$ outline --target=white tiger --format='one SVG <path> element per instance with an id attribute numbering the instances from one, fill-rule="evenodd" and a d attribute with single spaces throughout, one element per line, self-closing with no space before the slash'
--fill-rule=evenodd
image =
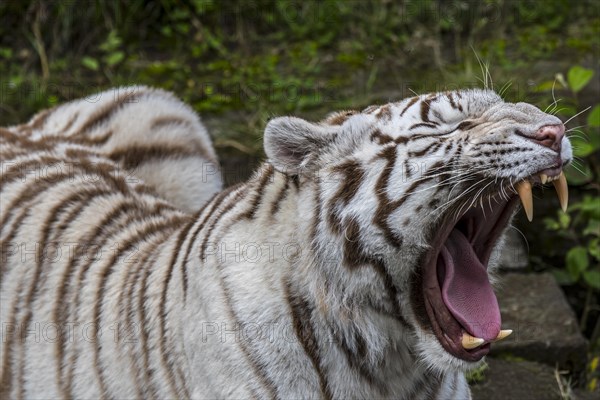
<path id="1" fill-rule="evenodd" d="M 489 90 L 468 90 L 429 94 L 355 112 L 339 112 L 316 124 L 288 116 L 269 121 L 263 139 L 268 159 L 248 182 L 222 190 L 214 149 L 196 114 L 166 92 L 135 86 L 102 93 L 94 100 L 79 100 L 39 114 L 27 124 L 0 130 L 2 162 L 1 193 L 1 319 L 2 323 L 1 398 L 267 398 L 274 399 L 323 398 L 466 399 L 471 396 L 463 372 L 478 366 L 494 341 L 505 336 L 490 279 L 501 236 L 521 198 L 529 217 L 532 212 L 531 185 L 554 181 L 562 206 L 566 206 L 566 184 L 562 170 L 573 157 L 561 120 L 526 103 L 509 104 Z"/>

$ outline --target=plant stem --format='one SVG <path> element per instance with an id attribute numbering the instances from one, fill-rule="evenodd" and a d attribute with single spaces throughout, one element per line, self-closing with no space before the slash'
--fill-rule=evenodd
<path id="1" fill-rule="evenodd" d="M 589 286 L 586 295 L 586 299 L 584 304 L 584 308 L 582 314 L 580 322 L 580 331 L 584 331 L 587 324 L 587 321 L 590 310 L 590 306 L 592 301 L 593 293 L 593 289 Z"/>

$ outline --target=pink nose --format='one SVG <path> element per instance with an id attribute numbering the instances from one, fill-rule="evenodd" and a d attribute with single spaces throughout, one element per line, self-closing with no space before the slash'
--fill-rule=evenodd
<path id="1" fill-rule="evenodd" d="M 541 127 L 536 133 L 532 139 L 538 143 L 553 150 L 560 153 L 561 149 L 561 142 L 565 132 L 565 128 L 563 124 L 559 124 L 557 125 L 549 125 Z"/>

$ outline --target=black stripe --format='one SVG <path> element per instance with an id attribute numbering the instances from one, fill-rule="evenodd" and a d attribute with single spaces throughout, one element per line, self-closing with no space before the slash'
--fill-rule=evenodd
<path id="1" fill-rule="evenodd" d="M 466 120 L 462 122 L 457 126 L 457 129 L 464 131 L 467 131 L 472 129 L 478 125 L 474 122 L 469 120 Z"/>
<path id="2" fill-rule="evenodd" d="M 425 398 L 427 400 L 437 400 L 439 392 L 442 386 L 444 377 L 440 378 L 436 376 L 432 376 L 430 380 L 429 381 L 429 385 L 427 385 L 426 390 L 427 394 Z"/>
<path id="3" fill-rule="evenodd" d="M 115 271 L 115 267 L 120 256 L 125 252 L 134 249 L 137 243 L 148 240 L 148 236 L 153 236 L 158 234 L 164 237 L 172 231 L 172 229 L 184 222 L 182 217 L 172 217 L 158 222 L 152 221 L 147 224 L 142 230 L 136 230 L 135 234 L 127 239 L 123 245 L 119 246 L 117 250 L 107 264 L 105 268 L 100 271 L 100 283 L 96 292 L 93 313 L 93 321 L 101 327 L 102 319 L 105 290 L 110 275 Z M 102 396 L 107 396 L 107 392 L 106 379 L 103 372 L 103 368 L 100 357 L 101 345 L 100 340 L 96 340 L 94 348 L 94 362 L 95 370 Z M 169 378 L 169 383 L 176 398 L 178 394 L 170 369 L 167 368 Z"/>
<path id="4" fill-rule="evenodd" d="M 385 121 L 390 121 L 392 117 L 390 104 L 386 104 L 380 108 L 380 110 L 376 116 L 379 119 L 381 119 Z"/>
<path id="5" fill-rule="evenodd" d="M 150 398 L 158 398 L 158 390 L 153 382 L 154 374 L 154 368 L 151 368 L 149 362 L 149 357 L 150 349 L 148 345 L 150 327 L 151 325 L 147 318 L 146 306 L 147 300 L 146 292 L 147 288 L 147 280 L 154 265 L 153 261 L 139 270 L 144 272 L 141 275 L 141 280 L 139 279 L 139 284 L 137 308 L 140 322 L 140 331 L 142 355 L 141 356 L 143 369 L 142 368 L 147 386 L 145 387 L 150 394 Z"/>
<path id="6" fill-rule="evenodd" d="M 410 130 L 421 127 L 435 128 L 439 125 L 437 123 L 433 122 L 425 122 L 421 123 L 414 124 L 408 129 Z"/>
<path id="7" fill-rule="evenodd" d="M 132 201 L 126 203 L 122 203 L 115 209 L 97 225 L 94 233 L 90 235 L 86 235 L 79 243 L 91 246 L 96 245 L 101 250 L 109 240 L 115 235 L 120 233 L 123 228 L 140 217 L 132 213 L 126 213 L 130 209 L 136 210 L 140 204 Z M 75 298 L 71 303 L 66 301 L 66 295 L 58 299 L 63 301 L 58 309 L 58 306 L 55 312 L 59 315 L 60 322 L 59 326 L 63 326 L 64 320 L 69 313 L 71 306 L 75 307 L 73 316 L 74 320 L 78 320 L 80 302 L 81 287 L 87 279 L 87 275 L 95 259 L 91 258 L 87 263 L 82 265 L 77 274 L 73 291 Z M 70 398 L 73 398 L 72 389 L 72 383 L 74 371 L 78 356 L 74 353 L 66 364 L 69 368 L 65 380 L 65 391 Z M 80 258 L 74 257 L 67 269 L 63 278 L 63 292 L 66 291 L 66 286 L 70 283 L 75 266 L 78 266 Z M 116 218 L 119 214 L 123 214 L 125 218 L 122 222 Z M 61 348 L 61 358 L 65 358 L 64 357 L 65 348 Z M 110 230 L 104 228 L 111 226 Z M 61 359 L 61 365 L 64 363 Z"/>
<path id="8" fill-rule="evenodd" d="M 107 157 L 122 165 L 127 169 L 134 169 L 145 163 L 158 160 L 179 159 L 202 156 L 206 159 L 210 157 L 195 149 L 190 149 L 189 147 L 161 144 L 156 145 L 134 146 L 129 146 L 125 148 L 113 150 Z"/>
<path id="9" fill-rule="evenodd" d="M 320 220 L 321 222 L 321 211 L 322 207 L 321 203 L 320 188 L 317 183 L 315 186 L 314 199 L 315 204 L 314 207 L 315 211 L 314 212 L 314 217 L 311 226 L 310 238 L 311 238 L 310 242 L 312 245 L 313 249 L 318 255 L 318 250 L 316 247 L 318 242 L 316 239 L 318 231 Z"/>
<path id="10" fill-rule="evenodd" d="M 57 110 L 57 106 L 52 108 L 48 109 L 42 111 L 38 114 L 28 123 L 27 122 L 27 126 L 33 130 L 34 129 L 39 129 L 43 128 L 47 120 L 52 114 L 54 112 Z"/>
<path id="11" fill-rule="evenodd" d="M 437 100 L 437 96 L 436 98 L 435 95 L 430 95 L 430 96 L 421 102 L 421 106 L 420 110 L 421 120 L 424 122 L 432 122 L 429 118 L 429 114 L 431 106 L 431 102 L 432 103 Z"/>
<path id="12" fill-rule="evenodd" d="M 379 397 L 387 397 L 388 393 L 386 384 L 376 377 L 371 370 L 370 371 L 366 365 L 367 350 L 367 344 L 362 336 L 358 332 L 354 331 L 354 342 L 356 346 L 356 352 L 351 348 L 344 335 L 340 335 L 340 329 L 337 329 L 328 323 L 330 333 L 335 339 L 336 344 L 345 357 L 349 367 L 353 370 L 372 388 L 378 391 Z"/>
<path id="13" fill-rule="evenodd" d="M 387 241 L 391 244 L 399 248 L 402 243 L 402 238 L 396 235 L 389 226 L 388 217 L 395 209 L 393 202 L 388 198 L 387 191 L 392 170 L 393 170 L 395 165 L 397 156 L 395 147 L 389 147 L 384 149 L 380 152 L 380 156 L 386 159 L 386 164 L 375 185 L 375 193 L 378 199 L 378 205 L 373 219 L 374 224 L 382 230 Z"/>
<path id="14" fill-rule="evenodd" d="M 127 271 L 119 292 L 117 304 L 119 304 L 119 321 L 123 321 L 123 326 L 119 322 L 117 334 L 117 340 L 121 340 L 120 332 L 121 328 L 125 334 L 123 341 L 127 340 L 135 334 L 135 327 L 133 323 L 132 306 L 133 290 L 139 279 L 140 275 L 140 271 L 148 265 L 153 265 L 160 254 L 158 248 L 160 244 L 164 244 L 163 238 L 159 238 L 159 240 L 155 242 L 150 246 L 151 248 L 142 255 L 138 262 Z M 138 359 L 135 355 L 135 349 L 132 344 L 130 350 L 131 373 L 134 377 L 134 381 L 137 395 L 137 398 L 147 398 L 151 395 L 147 391 L 149 387 L 141 385 L 141 378 L 139 374 L 144 369 L 137 364 Z M 153 393 L 153 398 L 157 397 L 158 393 Z M 143 326 L 140 322 L 140 330 Z M 128 345 L 123 344 L 123 348 Z"/>
<path id="15" fill-rule="evenodd" d="M 11 367 L 11 356 L 10 356 L 16 334 L 7 335 L 9 337 L 5 337 L 6 343 L 3 348 L 5 349 L 2 362 L 2 375 L 0 381 L 0 394 L 2 394 L 1 398 L 6 399 L 10 398 L 13 378 L 13 371 Z M 25 282 L 25 275 L 26 271 L 23 271 L 21 275 L 21 280 L 15 293 L 17 294 L 14 298 L 13 305 L 9 308 L 11 309 L 10 316 L 8 319 L 14 325 L 19 308 L 19 300 L 22 296 L 22 291 L 24 290 Z M 22 333 L 21 335 L 21 340 L 23 340 Z"/>
<path id="16" fill-rule="evenodd" d="M 265 189 L 269 182 L 271 181 L 274 174 L 274 167 L 270 164 L 266 164 L 264 171 L 261 171 L 261 175 L 257 182 L 256 186 L 252 185 L 253 186 L 251 190 L 256 194 L 251 201 L 251 205 L 248 211 L 240 215 L 238 219 L 254 219 L 262 200 L 264 196 Z"/>
<path id="17" fill-rule="evenodd" d="M 198 235 L 213 214 L 214 210 L 218 207 L 231 191 L 232 191 L 238 186 L 231 186 L 217 195 L 213 196 L 213 199 L 208 202 L 199 215 L 205 215 L 204 218 L 193 232 L 186 248 L 185 254 L 182 260 L 182 264 L 181 265 L 182 271 L 187 271 L 187 261 L 191 252 L 192 248 L 195 244 Z M 187 297 L 187 286 L 184 286 L 183 295 L 183 300 L 185 304 Z M 187 276 L 187 272 L 183 272 L 186 276 Z"/>
<path id="18" fill-rule="evenodd" d="M 345 266 L 351 269 L 355 269 L 360 267 L 369 266 L 375 271 L 380 278 L 383 284 L 384 290 L 388 297 L 392 310 L 392 316 L 400 322 L 405 328 L 410 326 L 402 314 L 398 300 L 398 290 L 393 281 L 392 276 L 386 268 L 383 261 L 364 252 L 360 237 L 360 227 L 358 221 L 354 218 L 350 218 L 346 224 L 343 240 L 343 262 Z"/>
<path id="19" fill-rule="evenodd" d="M 289 178 L 286 176 L 284 176 L 285 180 L 284 184 L 280 190 L 280 191 L 271 205 L 270 210 L 270 215 L 273 216 L 279 211 L 281 204 L 283 201 L 287 196 L 289 188 Z"/>
<path id="20" fill-rule="evenodd" d="M 237 341 L 239 346 L 257 378 L 261 384 L 268 392 L 268 396 L 272 399 L 277 399 L 277 387 L 273 380 L 267 374 L 265 365 L 261 362 L 260 358 L 253 356 L 244 339 Z M 230 319 L 234 321 L 238 329 L 242 329 L 243 324 L 233 305 L 233 297 L 231 291 L 228 286 L 223 272 L 224 268 L 221 264 L 217 264 L 217 271 L 219 271 L 219 282 L 221 289 L 223 292 L 224 301 L 227 308 Z"/>
<path id="21" fill-rule="evenodd" d="M 442 143 L 438 142 L 433 142 L 427 146 L 423 149 L 418 151 L 410 151 L 408 154 L 409 157 L 420 157 L 428 153 L 433 153 L 438 150 Z"/>
<path id="22" fill-rule="evenodd" d="M 209 243 L 210 238 L 214 229 L 223 216 L 225 215 L 232 209 L 239 204 L 239 201 L 244 195 L 241 190 L 232 196 L 228 203 L 221 209 L 216 208 L 213 214 L 213 218 L 210 223 L 207 227 L 201 246 L 200 251 L 200 259 L 202 263 L 205 260 L 207 247 Z"/>
<path id="23" fill-rule="evenodd" d="M 412 98 L 411 98 L 407 105 L 406 106 L 402 111 L 400 114 L 400 117 L 402 117 L 412 105 L 413 105 L 420 99 L 418 98 L 420 97 L 416 96 Z"/>
<path id="24" fill-rule="evenodd" d="M 171 259 L 169 264 L 168 271 L 167 282 L 164 294 L 166 297 L 166 291 L 168 287 L 175 264 L 183 246 L 183 243 L 187 237 L 190 230 L 202 213 L 202 209 L 194 215 L 181 231 L 178 236 L 177 241 L 173 250 Z M 186 269 L 182 268 L 181 270 L 182 276 L 182 289 L 184 293 L 187 292 L 188 282 L 187 273 Z"/>
<path id="25" fill-rule="evenodd" d="M 436 140 L 443 141 L 448 140 L 447 136 L 453 134 L 456 130 L 456 128 L 454 128 L 449 131 L 443 132 L 441 133 L 437 132 L 429 134 L 417 134 L 410 136 L 410 140 L 412 141 L 421 139 L 426 138 L 435 138 Z"/>
<path id="26" fill-rule="evenodd" d="M 78 118 L 79 116 L 79 112 L 77 111 L 72 115 L 70 119 L 61 129 L 62 132 L 65 133 L 69 130 Z"/>
<path id="27" fill-rule="evenodd" d="M 35 265 L 34 276 L 25 300 L 25 304 L 23 308 L 26 312 L 25 316 L 22 320 L 20 326 L 24 327 L 24 332 L 28 332 L 32 314 L 32 306 L 38 298 L 39 286 L 41 282 L 47 282 L 42 277 L 44 262 L 44 256 L 49 235 L 53 225 L 57 222 L 57 216 L 75 200 L 85 201 L 96 196 L 99 193 L 106 191 L 99 189 L 89 191 L 84 189 L 78 192 L 73 193 L 51 209 L 46 220 L 42 223 L 41 228 L 42 235 L 36 256 Z M 21 373 L 20 378 L 20 390 L 24 390 L 25 354 L 25 346 L 21 345 L 21 353 L 23 362 L 20 365 Z"/>
<path id="28" fill-rule="evenodd" d="M 309 358 L 317 375 L 318 380 L 322 397 L 328 400 L 333 398 L 326 376 L 320 361 L 318 343 L 314 331 L 311 319 L 314 310 L 308 300 L 300 295 L 293 292 L 289 280 L 284 281 L 285 295 L 290 308 L 292 320 L 296 335 L 305 352 Z"/>
<path id="29" fill-rule="evenodd" d="M 453 96 L 451 92 L 447 92 L 446 95 L 449 101 L 452 108 L 457 109 L 458 109 L 457 105 L 454 100 Z"/>
<path id="30" fill-rule="evenodd" d="M 114 116 L 121 108 L 125 104 L 138 100 L 141 96 L 145 94 L 144 92 L 141 93 L 135 92 L 133 93 L 127 93 L 102 108 L 79 128 L 79 132 L 83 134 L 90 130 L 99 126 L 107 120 Z"/>
<path id="31" fill-rule="evenodd" d="M 172 256 L 167 269 L 160 301 L 159 310 L 159 345 L 161 357 L 161 360 L 165 369 L 169 372 L 169 378 L 174 382 L 175 380 L 169 365 L 168 355 L 166 351 L 166 323 L 167 315 L 166 310 L 167 294 L 172 275 L 173 270 L 185 238 L 201 213 L 200 211 L 187 223 L 178 236 L 177 241 L 173 250 L 171 250 Z M 187 275 L 182 276 L 182 284 L 187 288 Z M 186 392 L 185 397 L 188 398 L 190 397 L 183 382 L 181 382 Z"/>
<path id="32" fill-rule="evenodd" d="M 77 256 L 73 255 L 70 259 L 64 272 L 61 278 L 56 297 L 57 300 L 55 308 L 53 310 L 51 320 L 59 326 L 65 321 L 62 317 L 67 317 L 62 312 L 66 303 L 64 303 L 66 288 L 70 281 L 73 268 L 77 262 Z M 63 368 L 64 365 L 63 360 L 64 353 L 66 349 L 66 343 L 57 339 L 55 349 L 57 364 L 57 369 L 58 387 L 61 392 L 61 397 L 66 398 L 72 397 L 69 394 L 63 378 L 64 373 Z M 81 201 L 81 206 L 75 209 L 71 215 L 71 219 L 67 219 L 68 223 L 64 226 L 60 225 L 59 229 L 66 229 L 69 222 L 74 222 L 85 209 L 93 203 Z M 105 218 L 104 222 L 113 222 L 114 214 L 110 213 L 108 218 Z M 85 243 L 90 240 L 83 239 Z M 112 193 L 108 192 L 106 194 L 110 195 Z M 105 225 L 101 222 L 100 226 Z"/>
<path id="33" fill-rule="evenodd" d="M 165 116 L 161 116 L 154 119 L 150 122 L 150 130 L 155 130 L 160 129 L 174 125 L 185 125 L 188 129 L 192 129 L 193 123 L 181 116 L 177 115 L 167 115 Z"/>
<path id="34" fill-rule="evenodd" d="M 8 218 L 12 216 L 12 211 L 17 209 L 17 205 L 22 206 L 24 203 L 34 199 L 63 182 L 74 177 L 74 171 L 68 171 L 59 173 L 41 180 L 34 179 L 32 184 L 26 185 L 18 196 L 10 202 L 6 209 L 9 210 L 6 216 L 4 216 L 0 222 L 0 226 L 4 227 Z M 99 176 L 104 178 L 104 182 L 109 184 L 116 189 L 124 193 L 128 193 L 129 189 L 127 184 L 121 176 L 117 178 L 111 175 L 112 170 L 112 165 L 108 165 L 111 169 L 111 171 L 101 168 L 99 164 L 92 165 L 88 160 L 80 160 L 82 161 L 72 168 L 80 170 L 78 172 L 88 173 L 92 176 Z M 93 185 L 98 186 L 97 181 Z"/>
<path id="35" fill-rule="evenodd" d="M 18 162 L 14 165 L 4 171 L 0 177 L 0 189 L 2 189 L 4 185 L 12 182 L 18 179 L 24 179 L 29 171 L 30 173 L 30 168 L 34 166 L 38 166 L 39 167 L 45 164 L 49 164 L 51 165 L 61 163 L 65 160 L 54 157 L 46 156 L 45 155 L 37 159 L 30 159 L 26 161 Z M 38 154 L 29 154 L 29 156 L 34 156 Z"/>
<path id="36" fill-rule="evenodd" d="M 370 137 L 371 141 L 373 141 L 377 140 L 379 145 L 383 145 L 390 142 L 393 142 L 394 140 L 390 135 L 384 134 L 378 129 L 377 129 L 372 132 Z"/>

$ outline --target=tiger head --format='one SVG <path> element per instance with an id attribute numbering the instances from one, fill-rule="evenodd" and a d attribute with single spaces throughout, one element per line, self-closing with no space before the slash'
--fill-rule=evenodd
<path id="1" fill-rule="evenodd" d="M 529 104 L 504 102 L 494 91 L 474 89 L 424 95 L 381 106 L 371 106 L 361 112 L 336 112 L 320 123 L 312 123 L 298 118 L 282 117 L 270 121 L 265 132 L 265 151 L 274 167 L 289 175 L 298 175 L 307 195 L 301 204 L 300 214 L 315 216 L 305 227 L 310 234 L 314 257 L 322 266 L 318 285 L 340 304 L 338 310 L 365 306 L 374 312 L 387 313 L 401 319 L 412 333 L 412 345 L 416 354 L 432 368 L 441 371 L 473 368 L 489 352 L 491 343 L 509 332 L 502 331 L 499 307 L 491 283 L 503 234 L 521 200 L 528 217 L 532 216 L 531 186 L 554 182 L 562 205 L 566 207 L 566 184 L 562 170 L 572 159 L 572 151 L 561 120 Z"/>

